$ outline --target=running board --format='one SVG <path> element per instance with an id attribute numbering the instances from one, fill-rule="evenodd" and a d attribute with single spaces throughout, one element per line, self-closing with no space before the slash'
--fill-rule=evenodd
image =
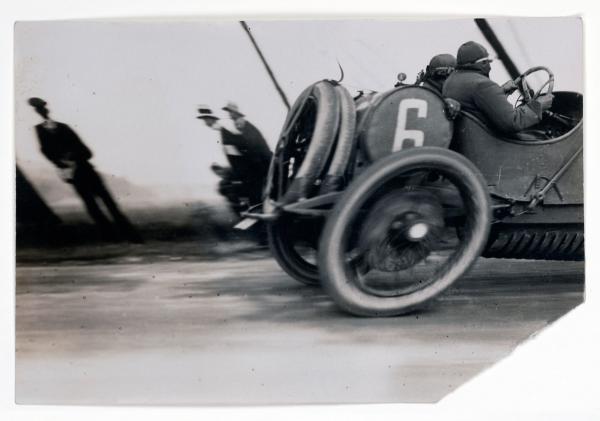
<path id="1" fill-rule="evenodd" d="M 245 220 L 265 221 L 267 222 L 277 220 L 283 212 L 309 216 L 326 216 L 330 211 L 330 209 L 316 209 L 316 208 L 335 204 L 343 192 L 332 192 L 308 199 L 304 199 L 290 204 L 283 205 L 268 199 L 264 204 L 256 205 L 248 211 L 240 213 L 243 218 L 234 228 L 239 229 L 246 229 L 253 225 Z"/>

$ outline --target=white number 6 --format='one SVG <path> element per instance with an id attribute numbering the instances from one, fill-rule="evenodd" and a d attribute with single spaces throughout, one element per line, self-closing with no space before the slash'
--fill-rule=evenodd
<path id="1" fill-rule="evenodd" d="M 413 140 L 415 148 L 423 145 L 424 141 L 424 132 L 420 130 L 407 130 L 406 126 L 408 109 L 417 109 L 417 116 L 420 118 L 425 118 L 427 114 L 427 103 L 425 100 L 413 98 L 408 98 L 401 101 L 399 106 L 396 130 L 395 133 L 393 147 L 393 151 L 397 151 L 403 149 L 405 140 L 409 139 Z"/>

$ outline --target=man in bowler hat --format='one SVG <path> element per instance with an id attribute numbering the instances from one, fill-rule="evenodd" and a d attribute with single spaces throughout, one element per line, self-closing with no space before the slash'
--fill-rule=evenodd
<path id="1" fill-rule="evenodd" d="M 231 120 L 222 120 L 217 117 L 208 106 L 200 106 L 198 110 L 199 114 L 197 118 L 203 120 L 207 126 L 220 132 L 223 149 L 230 167 L 226 168 L 213 164 L 212 168 L 222 179 L 219 185 L 219 192 L 229 200 L 235 212 L 239 213 L 251 206 L 261 203 L 262 199 L 262 192 L 270 164 L 272 153 L 260 131 L 252 124 L 246 120 L 244 114 L 240 112 L 236 104 L 230 102 L 222 109 L 229 113 Z"/>
<path id="2" fill-rule="evenodd" d="M 104 184 L 103 180 L 89 161 L 92 157 L 92 152 L 68 125 L 54 120 L 50 118 L 46 101 L 40 98 L 31 98 L 27 101 L 43 119 L 43 122 L 35 126 L 36 132 L 43 155 L 56 166 L 63 181 L 71 184 L 82 200 L 90 216 L 101 230 L 103 235 L 110 238 L 117 234 L 133 242 L 141 242 L 139 235 L 126 217 L 121 211 Z M 114 233 L 111 222 L 98 205 L 98 198 L 102 201 L 111 215 L 118 232 Z"/>

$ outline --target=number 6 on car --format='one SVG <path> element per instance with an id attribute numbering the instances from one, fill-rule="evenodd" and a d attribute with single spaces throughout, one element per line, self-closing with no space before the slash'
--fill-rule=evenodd
<path id="1" fill-rule="evenodd" d="M 445 104 L 438 94 L 425 88 L 409 86 L 383 93 L 374 98 L 370 107 L 358 120 L 358 141 L 364 152 L 368 161 L 373 162 L 394 152 L 414 147 L 433 146 L 448 148 L 453 132 L 453 121 L 446 115 Z"/>
<path id="2" fill-rule="evenodd" d="M 427 114 L 427 103 L 424 99 L 410 98 L 406 98 L 401 101 L 399 105 L 397 123 L 393 146 L 392 150 L 395 152 L 404 148 L 406 140 L 412 140 L 412 147 L 419 147 L 423 146 L 425 133 L 421 130 L 407 129 L 407 118 L 409 109 L 416 109 L 418 118 L 426 118 Z"/>

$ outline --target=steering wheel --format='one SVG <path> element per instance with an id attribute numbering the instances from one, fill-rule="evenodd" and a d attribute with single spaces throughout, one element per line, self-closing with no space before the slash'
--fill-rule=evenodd
<path id="1" fill-rule="evenodd" d="M 524 102 L 527 103 L 531 101 L 536 100 L 542 93 L 543 89 L 547 86 L 547 90 L 546 94 L 552 94 L 554 86 L 554 75 L 552 71 L 548 68 L 543 66 L 536 66 L 538 67 L 533 67 L 527 70 L 515 79 L 514 80 L 515 84 L 519 87 L 519 89 L 522 93 Z M 547 72 L 548 78 L 540 88 L 532 96 L 527 82 L 527 76 L 537 72 L 542 71 Z"/>

